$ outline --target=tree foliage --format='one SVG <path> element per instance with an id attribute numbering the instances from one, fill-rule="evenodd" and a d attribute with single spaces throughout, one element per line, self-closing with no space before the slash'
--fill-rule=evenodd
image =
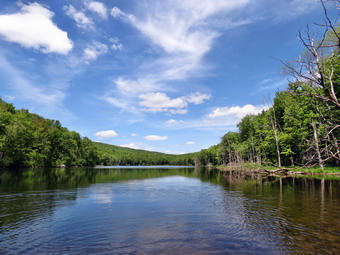
<path id="1" fill-rule="evenodd" d="M 16 110 L 13 105 L 6 102 L 0 99 L 0 167 L 24 167 L 79 166 L 110 165 L 194 165 L 194 154 L 174 155 L 127 148 L 101 143 L 96 143 L 74 131 L 70 131 L 61 125 L 59 121 L 46 119 L 38 115 L 30 113 L 28 110 Z"/>
<path id="2" fill-rule="evenodd" d="M 299 38 L 306 51 L 293 63 L 283 62 L 286 74 L 295 79 L 288 84 L 288 88 L 276 94 L 273 105 L 267 110 L 257 115 L 249 115 L 244 117 L 238 125 L 238 133 L 230 132 L 223 136 L 220 144 L 216 147 L 201 151 L 202 156 L 208 154 L 213 150 L 218 150 L 217 162 L 224 164 L 232 164 L 246 162 L 270 164 L 279 166 L 284 165 L 319 165 L 322 169 L 325 164 L 332 165 L 340 165 L 340 43 L 340 27 L 329 18 L 326 1 L 336 5 L 336 9 L 339 10 L 339 0 L 322 0 L 321 5 L 324 12 L 324 24 L 315 24 L 322 29 L 322 35 L 318 38 L 307 28 L 305 34 L 299 33 Z M 213 161 L 202 161 L 207 165 Z"/>
<path id="3" fill-rule="evenodd" d="M 46 119 L 38 115 L 30 113 L 28 110 L 16 110 L 13 105 L 7 103 L 0 99 L 0 167 L 31 167 L 54 166 L 59 166 L 63 165 L 70 166 L 94 166 L 98 160 L 98 157 L 96 149 L 92 142 L 87 138 L 83 138 L 76 132 L 71 132 L 67 129 L 61 126 L 60 122 L 52 120 Z"/>

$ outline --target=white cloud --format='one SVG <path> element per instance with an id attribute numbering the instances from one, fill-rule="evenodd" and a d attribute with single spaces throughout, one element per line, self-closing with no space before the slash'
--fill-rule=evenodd
<path id="1" fill-rule="evenodd" d="M 138 135 L 136 133 L 132 133 L 131 135 L 132 137 L 136 137 Z"/>
<path id="2" fill-rule="evenodd" d="M 186 145 L 194 145 L 196 143 L 193 141 L 188 141 L 187 140 Z"/>
<path id="3" fill-rule="evenodd" d="M 208 94 L 204 94 L 199 92 L 194 92 L 196 93 L 191 93 L 190 95 L 186 97 L 186 100 L 188 103 L 201 104 L 206 100 L 209 100 L 211 97 L 212 96 Z"/>
<path id="4" fill-rule="evenodd" d="M 167 96 L 167 94 L 158 92 L 159 93 L 149 93 L 140 95 L 139 98 L 143 100 L 139 102 L 139 105 L 149 108 L 158 109 L 179 108 L 184 108 L 187 106 L 187 102 L 182 98 L 178 98 L 172 99 Z"/>
<path id="5" fill-rule="evenodd" d="M 168 137 L 166 136 L 150 135 L 146 136 L 145 135 L 144 139 L 150 141 L 163 141 L 168 139 Z"/>
<path id="6" fill-rule="evenodd" d="M 195 119 L 184 121 L 180 121 L 172 119 L 166 121 L 167 127 L 173 129 L 185 129 L 190 128 L 207 129 L 211 129 L 215 130 L 219 127 L 224 129 L 225 131 L 227 127 L 231 130 L 236 130 L 236 124 L 240 122 L 243 117 L 249 114 L 256 114 L 260 113 L 265 110 L 269 108 L 266 106 L 254 106 L 249 104 L 244 106 L 220 107 L 213 109 L 211 113 L 205 115 L 200 119 Z"/>
<path id="7" fill-rule="evenodd" d="M 166 123 L 169 124 L 175 124 L 177 121 L 173 119 L 169 119 L 171 120 L 167 120 Z"/>
<path id="8" fill-rule="evenodd" d="M 118 146 L 125 147 L 135 149 L 142 149 L 140 147 L 133 143 L 128 143 L 130 144 L 123 144 Z"/>
<path id="9" fill-rule="evenodd" d="M 203 117 L 202 121 L 200 124 L 203 126 L 234 126 L 241 121 L 241 119 L 245 116 L 249 114 L 257 114 L 261 112 L 266 109 L 267 109 L 267 107 L 261 106 L 256 106 L 249 104 L 243 106 L 221 107 L 216 108 L 209 114 Z"/>
<path id="10" fill-rule="evenodd" d="M 53 23 L 52 18 L 54 13 L 48 10 L 48 9 L 37 3 L 32 3 L 27 5 L 21 5 L 20 12 L 12 14 L 0 15 L 0 34 L 4 40 L 17 43 L 28 48 L 33 48 L 41 51 L 44 53 L 52 53 L 67 54 L 73 47 L 73 43 L 68 37 L 67 32 L 60 29 Z"/>
<path id="11" fill-rule="evenodd" d="M 155 91 L 156 89 L 160 89 L 160 86 L 157 86 L 157 84 L 155 84 L 154 80 L 150 79 L 141 78 L 136 80 L 128 79 L 122 78 L 124 77 L 120 77 L 114 81 L 115 84 L 120 93 L 125 96 L 132 96 L 141 92 L 146 92 Z"/>
<path id="12" fill-rule="evenodd" d="M 96 133 L 95 134 L 96 137 L 103 138 L 111 138 L 116 137 L 119 135 L 113 130 L 107 130 L 103 131 L 100 131 Z"/>
<path id="13" fill-rule="evenodd" d="M 69 6 L 64 6 L 65 14 L 67 15 L 75 21 L 77 26 L 80 28 L 87 30 L 95 29 L 94 28 L 94 24 L 91 18 L 87 17 L 84 13 L 76 9 L 71 5 L 67 5 Z"/>
<path id="14" fill-rule="evenodd" d="M 87 4 L 87 8 L 92 11 L 98 14 L 101 18 L 106 19 L 108 18 L 107 11 L 107 9 L 104 3 L 95 1 Z"/>
<path id="15" fill-rule="evenodd" d="M 165 93 L 158 92 L 156 93 L 148 93 L 139 95 L 140 100 L 139 105 L 145 107 L 141 110 L 143 111 L 156 113 L 159 112 L 166 112 L 172 114 L 185 114 L 188 112 L 187 107 L 189 103 L 200 104 L 205 100 L 210 98 L 210 95 L 204 94 L 197 92 L 193 93 L 188 96 L 179 97 L 172 99 Z"/>
<path id="16" fill-rule="evenodd" d="M 171 125 L 173 125 L 186 124 L 187 122 L 180 120 L 179 121 L 174 119 L 169 119 L 171 120 L 167 120 L 166 123 L 166 124 Z"/>
<path id="17" fill-rule="evenodd" d="M 226 107 L 219 107 L 214 109 L 212 113 L 208 114 L 208 118 L 212 119 L 217 118 L 225 117 L 230 116 L 235 116 L 235 117 L 240 119 L 245 116 L 249 114 L 257 114 L 264 110 L 264 107 L 256 106 L 250 105 L 252 104 L 248 104 L 242 107 L 238 106 Z"/>
<path id="18" fill-rule="evenodd" d="M 168 109 L 167 111 L 171 114 L 187 114 L 188 112 L 188 110 L 186 109 Z M 148 110 L 148 109 L 146 110 L 147 112 Z M 153 111 L 151 110 L 150 110 L 151 112 Z M 150 109 L 152 108 L 148 108 Z"/>
<path id="19" fill-rule="evenodd" d="M 148 15 L 143 18 L 133 20 L 133 25 L 139 29 L 143 33 L 155 44 L 163 48 L 166 52 L 171 53 L 179 52 L 192 54 L 202 56 L 209 51 L 212 45 L 212 41 L 220 34 L 213 29 L 209 29 L 207 25 L 208 18 L 219 13 L 224 13 L 233 11 L 238 8 L 246 6 L 249 0 L 217 0 L 213 1 L 209 0 L 187 0 L 185 1 L 179 0 L 172 1 L 152 2 L 152 4 L 147 5 Z M 116 17 L 127 16 L 119 9 L 114 11 Z"/>
<path id="20" fill-rule="evenodd" d="M 125 22 L 130 22 L 132 23 L 136 21 L 136 19 L 134 15 L 130 14 L 128 14 L 124 12 L 117 7 L 114 7 L 112 8 L 110 13 L 112 17 L 117 18 Z"/>
<path id="21" fill-rule="evenodd" d="M 104 55 L 108 52 L 108 48 L 106 45 L 96 41 L 93 42 L 93 43 L 87 46 L 84 50 L 83 56 L 86 61 L 92 61 L 98 58 L 99 56 Z"/>
<path id="22" fill-rule="evenodd" d="M 123 49 L 123 45 L 121 44 L 119 39 L 115 37 L 113 38 L 111 38 L 110 41 L 112 44 L 111 48 L 114 50 L 121 50 Z"/>

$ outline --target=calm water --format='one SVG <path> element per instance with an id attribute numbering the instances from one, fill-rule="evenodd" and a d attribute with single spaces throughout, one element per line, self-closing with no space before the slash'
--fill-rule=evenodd
<path id="1" fill-rule="evenodd" d="M 153 168 L 133 169 L 84 169 L 62 169 L 13 171 L 0 173 L 0 254 L 236 254 L 340 254 L 340 181 L 335 180 L 304 178 L 248 178 L 233 176 L 224 177 L 220 174 L 202 169 Z"/>

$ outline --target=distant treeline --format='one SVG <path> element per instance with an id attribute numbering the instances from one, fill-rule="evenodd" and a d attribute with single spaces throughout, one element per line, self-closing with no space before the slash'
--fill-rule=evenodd
<path id="1" fill-rule="evenodd" d="M 32 114 L 27 110 L 16 110 L 13 105 L 5 102 L 0 98 L 0 167 L 41 167 L 66 166 L 83 166 L 106 165 L 193 165 L 193 154 L 175 155 L 138 150 L 100 143 L 96 143 L 74 131 L 70 131 L 66 128 L 61 126 L 60 121 L 46 119 L 36 114 Z"/>
<path id="2" fill-rule="evenodd" d="M 165 165 L 194 165 L 194 158 L 197 153 L 191 153 L 179 155 L 166 154 L 158 152 L 153 152 L 149 151 L 132 149 L 101 143 L 95 142 L 99 157 L 98 163 L 102 165 Z"/>

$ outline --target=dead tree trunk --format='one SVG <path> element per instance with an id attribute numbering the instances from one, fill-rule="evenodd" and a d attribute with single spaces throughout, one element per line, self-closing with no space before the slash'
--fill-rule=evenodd
<path id="1" fill-rule="evenodd" d="M 323 162 L 321 155 L 319 144 L 318 136 L 317 133 L 317 129 L 316 125 L 314 121 L 312 121 L 313 133 L 314 137 L 315 149 L 317 154 L 318 160 L 319 165 L 321 169 L 324 169 Z"/>

